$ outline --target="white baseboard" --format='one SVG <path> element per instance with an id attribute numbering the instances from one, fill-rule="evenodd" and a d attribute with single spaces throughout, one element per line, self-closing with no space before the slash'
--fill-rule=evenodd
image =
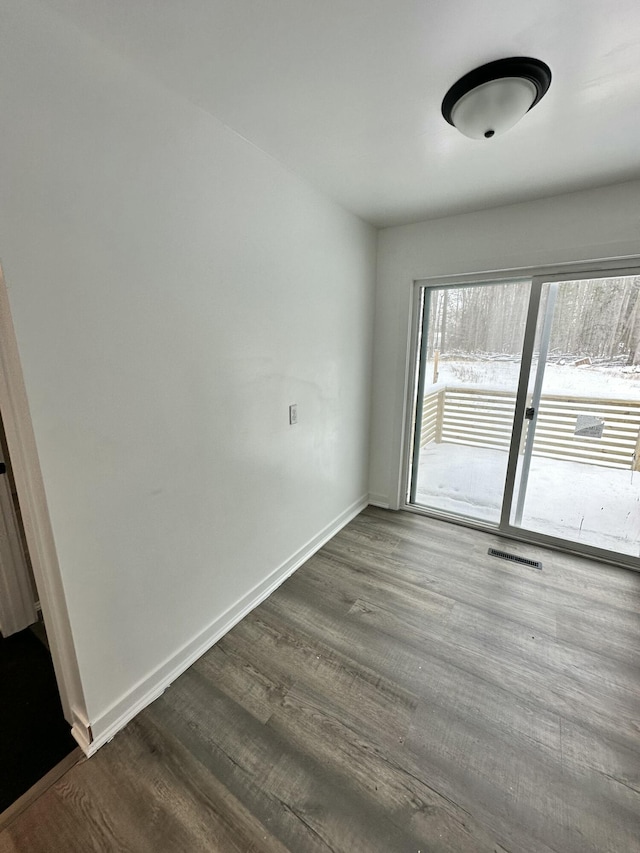
<path id="1" fill-rule="evenodd" d="M 369 497 L 365 495 L 351 505 L 293 555 L 241 598 L 188 643 L 168 659 L 89 725 L 83 726 L 84 732 L 75 732 L 76 739 L 87 756 L 91 756 L 108 741 L 142 710 L 157 698 L 194 662 L 267 597 L 343 527 L 365 508 L 369 502 Z M 92 735 L 89 743 L 84 735 L 87 731 Z"/>
<path id="2" fill-rule="evenodd" d="M 387 496 L 374 493 L 369 493 L 368 503 L 371 505 L 382 508 L 388 509 L 390 508 L 390 504 Z"/>

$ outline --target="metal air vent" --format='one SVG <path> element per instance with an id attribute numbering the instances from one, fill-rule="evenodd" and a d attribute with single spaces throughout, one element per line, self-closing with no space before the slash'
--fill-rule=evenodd
<path id="1" fill-rule="evenodd" d="M 488 548 L 488 554 L 496 557 L 528 566 L 542 571 L 542 562 L 523 557 L 493 548 Z"/>

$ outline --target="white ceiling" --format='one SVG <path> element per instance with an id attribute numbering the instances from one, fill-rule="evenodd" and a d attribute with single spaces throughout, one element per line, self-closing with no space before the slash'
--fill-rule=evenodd
<path id="1" fill-rule="evenodd" d="M 508 203 L 640 177 L 640 2 L 634 0 L 308 0 L 44 0 L 106 46 L 163 81 L 348 208 L 376 225 L 396 224 Z M 439 110 L 442 98 L 455 79 L 482 63 L 513 55 L 530 55 L 546 61 L 554 78 L 547 96 L 510 132 L 492 140 L 470 141 L 444 122 Z"/>

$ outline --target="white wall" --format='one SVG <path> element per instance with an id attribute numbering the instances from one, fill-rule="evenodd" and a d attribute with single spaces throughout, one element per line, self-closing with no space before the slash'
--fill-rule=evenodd
<path id="1" fill-rule="evenodd" d="M 424 278 L 542 266 L 577 261 L 622 257 L 640 254 L 640 181 L 563 196 L 379 231 L 378 254 L 370 474 L 370 492 L 372 501 L 397 508 L 400 498 L 400 474 L 404 425 L 406 375 L 410 340 L 409 322 L 413 282 Z"/>
<path id="2" fill-rule="evenodd" d="M 376 232 L 326 199 L 216 120 L 138 73 L 32 0 L 4 7 L 0 30 L 0 252 L 10 298 L 89 719 L 98 738 L 226 621 L 225 614 L 280 567 L 291 568 L 309 545 L 359 507 L 368 490 L 368 434 Z M 299 425 L 288 427 L 288 404 L 299 406 Z"/>

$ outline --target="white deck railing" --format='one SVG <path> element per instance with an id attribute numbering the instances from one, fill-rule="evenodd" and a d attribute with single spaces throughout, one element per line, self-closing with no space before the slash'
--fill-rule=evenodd
<path id="1" fill-rule="evenodd" d="M 540 402 L 533 451 L 535 455 L 608 467 L 640 470 L 640 401 L 600 399 L 559 395 L 542 395 Z M 447 385 L 425 395 L 422 417 L 421 447 L 433 442 L 454 443 L 500 450 L 509 450 L 515 405 L 515 392 Z M 575 435 L 577 415 L 589 415 L 601 418 L 605 425 L 600 438 Z M 522 449 L 526 433 L 523 429 Z"/>

